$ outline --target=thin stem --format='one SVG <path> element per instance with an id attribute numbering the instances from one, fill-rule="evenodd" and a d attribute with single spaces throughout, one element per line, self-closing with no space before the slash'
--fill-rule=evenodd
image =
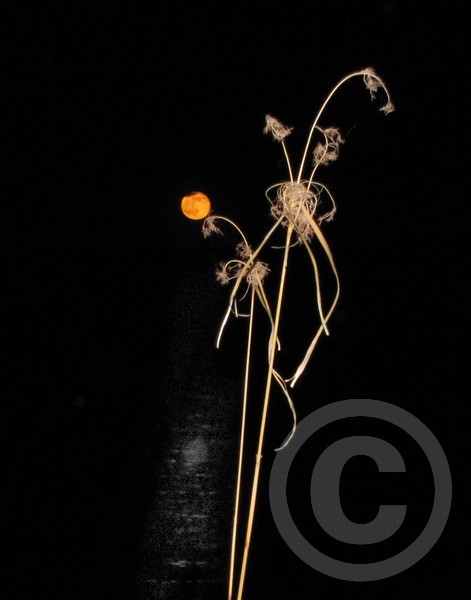
<path id="1" fill-rule="evenodd" d="M 240 436 L 239 457 L 237 477 L 235 505 L 234 513 L 230 565 L 229 585 L 228 594 L 228 600 L 232 600 L 234 572 L 238 517 L 240 497 L 241 478 L 244 450 L 246 412 L 247 408 L 248 388 L 250 364 L 253 326 L 255 294 L 255 288 L 251 287 L 251 294 L 250 317 L 249 321 L 247 349 L 244 384 L 243 401 L 241 429 Z"/>
<path id="2" fill-rule="evenodd" d="M 257 494 L 264 437 L 271 386 L 273 376 L 276 341 L 278 333 L 287 267 L 290 245 L 290 241 L 293 231 L 293 226 L 289 224 L 287 232 L 285 249 L 280 281 L 273 333 L 271 337 L 270 357 L 268 370 L 263 409 L 260 428 L 254 475 L 252 485 L 252 489 L 243 558 L 239 582 L 237 600 L 242 600 L 243 591 L 245 580 L 248 556 L 253 526 Z"/>
<path id="3" fill-rule="evenodd" d="M 235 222 L 228 218 L 223 216 L 218 215 L 214 218 L 216 219 L 225 221 L 232 225 L 238 232 L 242 238 L 246 246 L 248 247 L 248 243 L 246 238 L 243 232 L 242 231 Z"/>
<path id="4" fill-rule="evenodd" d="M 304 166 L 312 136 L 317 126 L 317 124 L 324 110 L 334 94 L 345 82 L 354 77 L 359 76 L 364 76 L 369 75 L 378 81 L 383 89 L 385 90 L 387 97 L 389 103 L 390 101 L 390 97 L 387 89 L 382 80 L 368 69 L 364 69 L 350 74 L 345 77 L 339 82 L 336 85 L 331 91 L 325 100 L 318 113 L 311 128 L 305 148 L 303 156 L 298 174 L 297 183 L 299 183 L 301 179 Z"/>
<path id="5" fill-rule="evenodd" d="M 290 181 L 293 182 L 293 177 L 291 164 L 284 140 L 281 141 L 282 146 L 285 156 L 287 163 L 288 169 L 289 171 Z"/>

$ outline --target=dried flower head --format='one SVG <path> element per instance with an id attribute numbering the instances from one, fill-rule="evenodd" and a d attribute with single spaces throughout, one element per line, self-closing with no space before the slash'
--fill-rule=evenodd
<path id="1" fill-rule="evenodd" d="M 244 241 L 242 241 L 237 244 L 235 249 L 238 256 L 243 259 L 246 260 L 250 258 L 252 254 L 252 251 L 250 245 L 249 245 Z"/>
<path id="2" fill-rule="evenodd" d="M 366 88 L 369 90 L 372 101 L 376 98 L 376 94 L 379 89 L 383 89 L 388 97 L 387 103 L 379 109 L 386 114 L 388 114 L 394 111 L 394 106 L 389 97 L 389 94 L 385 85 L 381 78 L 376 74 L 375 70 L 370 67 L 363 70 L 363 78 Z"/>
<path id="3" fill-rule="evenodd" d="M 247 274 L 246 279 L 249 285 L 253 287 L 262 286 L 265 278 L 268 274 L 270 270 L 267 263 L 259 261 L 256 261 L 250 269 Z"/>
<path id="4" fill-rule="evenodd" d="M 290 225 L 294 227 L 300 241 L 310 241 L 314 234 L 310 220 L 307 218 L 307 214 L 314 216 L 317 206 L 319 198 L 316 190 L 308 188 L 305 181 L 299 183 L 291 182 L 284 182 L 277 187 L 276 197 L 272 203 L 271 212 L 275 219 L 282 219 L 281 223 L 286 227 Z"/>
<path id="5" fill-rule="evenodd" d="M 324 134 L 325 142 L 323 143 L 319 142 L 315 148 L 313 153 L 314 159 L 314 164 L 328 165 L 328 164 L 337 160 L 339 151 L 340 144 L 345 142 L 341 136 L 339 129 L 331 127 L 332 128 L 318 129 Z"/>
<path id="6" fill-rule="evenodd" d="M 216 270 L 216 277 L 217 281 L 223 285 L 228 284 L 232 279 L 237 278 L 244 265 L 241 261 L 233 259 L 224 263 L 222 261 Z"/>
<path id="7" fill-rule="evenodd" d="M 394 104 L 390 101 L 388 101 L 384 106 L 379 109 L 385 113 L 385 115 L 386 115 L 394 111 L 395 109 Z"/>
<path id="8" fill-rule="evenodd" d="M 222 285 L 226 285 L 229 283 L 230 279 L 227 269 L 225 264 L 221 262 L 216 270 L 216 280 Z"/>
<path id="9" fill-rule="evenodd" d="M 272 133 L 274 139 L 281 142 L 291 133 L 292 129 L 287 127 L 280 122 L 275 118 L 267 114 L 265 118 L 266 120 L 266 125 L 263 131 L 265 134 Z"/>
<path id="10" fill-rule="evenodd" d="M 204 220 L 202 228 L 204 238 L 206 238 L 213 234 L 213 233 L 222 235 L 222 231 L 215 225 L 215 220 L 218 218 L 214 216 L 209 216 Z"/>
<path id="11" fill-rule="evenodd" d="M 363 79 L 366 87 L 369 91 L 372 100 L 374 100 L 376 96 L 376 92 L 382 87 L 382 83 L 372 68 L 368 68 L 364 70 L 364 74 Z"/>

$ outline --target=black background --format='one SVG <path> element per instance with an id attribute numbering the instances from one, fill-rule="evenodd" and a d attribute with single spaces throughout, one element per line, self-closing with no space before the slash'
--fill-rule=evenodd
<path id="1" fill-rule="evenodd" d="M 15 98 L 4 118 L 11 129 L 7 152 L 8 180 L 5 206 L 14 209 L 6 222 L 7 323 L 14 334 L 8 338 L 10 392 L 4 400 L 11 444 L 13 507 L 4 517 L 14 530 L 9 571 L 18 596 L 45 588 L 51 598 L 132 598 L 131 586 L 139 567 L 139 546 L 153 489 L 152 469 L 165 442 L 165 429 L 159 429 L 159 441 L 148 433 L 158 427 L 164 395 L 184 377 L 187 388 L 197 391 L 217 369 L 225 369 L 236 379 L 242 372 L 231 348 L 242 349 L 244 327 L 233 322 L 221 352 L 213 347 L 227 292 L 214 281 L 214 264 L 230 255 L 232 237 L 203 240 L 199 224 L 183 218 L 179 206 L 183 194 L 200 189 L 212 198 L 214 211 L 235 219 L 255 243 L 269 224 L 265 188 L 287 177 L 281 148 L 262 132 L 266 112 L 295 128 L 287 144 L 296 163 L 315 113 L 334 84 L 350 71 L 371 66 L 386 80 L 397 110 L 384 118 L 359 80 L 349 83 L 324 115 L 324 125 L 340 126 L 347 138 L 338 161 L 319 175 L 337 197 L 338 215 L 325 229 L 342 279 L 342 298 L 331 325 L 332 336 L 322 341 L 310 367 L 296 388 L 301 417 L 320 405 L 342 399 L 368 397 L 392 402 L 411 411 L 435 433 L 449 458 L 455 485 L 455 504 L 446 531 L 428 557 L 404 575 L 362 589 L 318 575 L 313 593 L 319 597 L 347 594 L 440 598 L 445 590 L 458 599 L 464 578 L 464 461 L 467 405 L 466 364 L 468 205 L 467 185 L 468 153 L 469 57 L 464 2 L 316 2 L 305 3 L 223 3 L 211 8 L 196 1 L 134 5 L 86 4 L 25 12 L 13 20 L 8 92 Z M 288 349 L 310 333 L 302 267 L 293 262 L 292 295 L 288 297 L 284 325 Z M 304 577 L 312 579 L 312 570 L 287 558 L 291 571 L 283 573 L 282 563 L 265 548 L 258 575 L 274 599 L 294 572 L 299 592 Z M 185 328 L 174 326 L 175 305 L 188 307 Z M 271 424 L 279 439 L 290 416 Z M 273 253 L 273 268 L 282 255 Z"/>

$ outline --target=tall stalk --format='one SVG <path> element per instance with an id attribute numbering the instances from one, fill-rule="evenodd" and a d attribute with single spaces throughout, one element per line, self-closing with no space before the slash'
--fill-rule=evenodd
<path id="1" fill-rule="evenodd" d="M 268 347 L 268 367 L 248 516 L 246 526 L 245 542 L 238 584 L 237 600 L 242 600 L 255 513 L 263 447 L 272 380 L 276 381 L 286 397 L 293 416 L 293 427 L 290 435 L 278 450 L 282 450 L 290 441 L 296 429 L 296 412 L 287 387 L 288 382 L 292 388 L 304 371 L 322 333 L 329 335 L 327 324 L 338 302 L 340 290 L 339 278 L 332 253 L 321 229 L 321 223 L 332 221 L 337 209 L 333 196 L 326 186 L 318 181 L 316 176 L 319 168 L 327 166 L 337 159 L 340 145 L 344 143 L 339 129 L 332 127 L 320 127 L 319 121 L 332 98 L 345 83 L 355 77 L 361 77 L 373 101 L 379 90 L 384 90 L 386 103 L 379 108 L 386 115 L 395 109 L 383 80 L 369 67 L 349 74 L 339 81 L 325 99 L 311 126 L 299 168 L 295 177 L 285 142 L 286 137 L 291 133 L 293 127 L 287 127 L 271 115 L 266 115 L 265 133 L 271 133 L 274 139 L 281 143 L 289 173 L 289 180 L 280 182 L 269 187 L 265 194 L 271 205 L 271 216 L 276 220 L 256 249 L 252 250 L 244 234 L 237 224 L 225 217 L 211 214 L 209 199 L 199 192 L 182 200 L 182 211 L 191 219 L 204 218 L 203 229 L 204 236 L 222 233 L 216 223 L 220 221 L 226 222 L 235 228 L 242 240 L 236 246 L 236 257 L 220 264 L 216 272 L 216 278 L 223 285 L 232 283 L 232 290 L 217 338 L 216 347 L 220 346 L 222 335 L 230 316 L 249 316 L 249 324 L 236 490 L 231 547 L 228 600 L 232 600 L 234 590 L 238 524 L 244 454 L 247 407 L 253 328 L 255 293 L 270 321 L 271 331 Z M 312 265 L 316 292 L 316 305 L 320 323 L 293 376 L 285 379 L 274 367 L 276 347 L 280 345 L 278 335 L 290 247 L 297 246 L 305 247 Z M 282 226 L 287 228 L 276 309 L 274 318 L 263 287 L 265 278 L 270 271 L 269 265 L 258 258 L 277 229 Z M 315 240 L 320 245 L 328 259 L 336 284 L 335 295 L 328 310 L 324 311 L 318 265 L 312 245 Z M 250 313 L 246 315 L 239 312 L 238 295 L 242 285 L 247 285 L 247 291 L 240 294 L 240 301 L 244 300 L 251 289 Z M 311 154 L 312 158 L 309 177 L 303 175 L 307 167 L 306 162 Z M 202 195 L 206 200 L 202 213 L 198 204 Z M 315 135 L 322 137 L 313 148 Z M 291 243 L 293 232 L 298 239 Z M 322 202 L 327 199 L 327 210 Z"/>
<path id="2" fill-rule="evenodd" d="M 235 562 L 235 557 L 237 541 L 237 531 L 240 496 L 242 467 L 243 463 L 245 439 L 245 429 L 247 405 L 250 364 L 251 360 L 251 353 L 255 296 L 255 287 L 251 288 L 251 298 L 249 318 L 248 335 L 243 397 L 243 402 L 241 424 L 239 453 L 236 491 L 231 548 L 230 568 L 228 594 L 228 600 L 232 600 Z"/>
<path id="3" fill-rule="evenodd" d="M 274 360 L 284 291 L 291 237 L 293 232 L 293 226 L 289 225 L 287 231 L 283 263 L 281 273 L 274 325 L 269 353 L 269 363 L 267 375 L 263 408 L 260 427 L 254 474 L 252 482 L 252 488 L 247 527 L 238 591 L 237 600 L 242 600 L 249 551 L 253 526 L 256 504 L 261 462 L 264 437 L 274 366 Z"/>

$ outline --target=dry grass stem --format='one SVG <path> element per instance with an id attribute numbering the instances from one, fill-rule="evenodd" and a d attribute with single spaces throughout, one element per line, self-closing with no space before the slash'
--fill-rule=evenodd
<path id="1" fill-rule="evenodd" d="M 262 455 L 272 382 L 276 382 L 287 401 L 293 421 L 291 431 L 277 451 L 282 451 L 296 433 L 296 412 L 287 384 L 292 388 L 304 372 L 322 334 L 330 335 L 328 324 L 340 297 L 340 281 L 333 255 L 321 227 L 332 220 L 337 210 L 334 197 L 327 187 L 316 179 L 318 170 L 328 166 L 338 159 L 341 147 L 345 142 L 338 127 L 321 127 L 320 120 L 331 99 L 344 84 L 357 77 L 362 80 L 373 101 L 381 93 L 386 99 L 380 110 L 388 115 L 394 108 L 384 81 L 370 67 L 349 74 L 338 82 L 326 97 L 310 128 L 298 170 L 295 178 L 285 139 L 292 133 L 292 127 L 287 127 L 272 115 L 266 115 L 265 133 L 271 134 L 281 145 L 287 166 L 289 179 L 268 187 L 266 195 L 270 203 L 270 215 L 275 221 L 259 244 L 253 250 L 239 225 L 226 217 L 210 214 L 203 222 L 203 236 L 207 237 L 214 234 L 223 235 L 223 225 L 231 225 L 241 237 L 235 248 L 235 257 L 219 264 L 215 275 L 220 284 L 232 286 L 227 308 L 218 333 L 216 344 L 219 348 L 225 327 L 232 316 L 249 318 L 238 464 L 229 571 L 228 599 L 232 600 L 236 576 L 238 528 L 246 430 L 246 414 L 250 387 L 249 376 L 252 347 L 255 303 L 259 302 L 269 322 L 270 332 L 267 347 L 267 367 L 265 388 L 248 512 L 242 558 L 238 578 L 237 600 L 242 600 L 255 514 Z M 280 334 L 281 317 L 290 250 L 296 247 L 305 248 L 312 267 L 313 274 L 315 310 L 319 318 L 319 324 L 292 377 L 284 378 L 276 368 L 276 351 L 281 349 Z M 284 241 L 280 247 L 284 250 L 274 315 L 264 287 L 264 281 L 270 274 L 270 265 L 258 256 L 269 250 L 268 243 L 281 228 L 285 230 Z M 327 302 L 322 298 L 321 277 L 316 248 L 320 248 L 329 264 L 335 284 L 334 296 Z M 238 306 L 250 299 L 248 311 L 242 313 Z M 307 162 L 310 155 L 312 161 L 308 168 Z M 324 209 L 324 199 L 328 205 Z"/>

